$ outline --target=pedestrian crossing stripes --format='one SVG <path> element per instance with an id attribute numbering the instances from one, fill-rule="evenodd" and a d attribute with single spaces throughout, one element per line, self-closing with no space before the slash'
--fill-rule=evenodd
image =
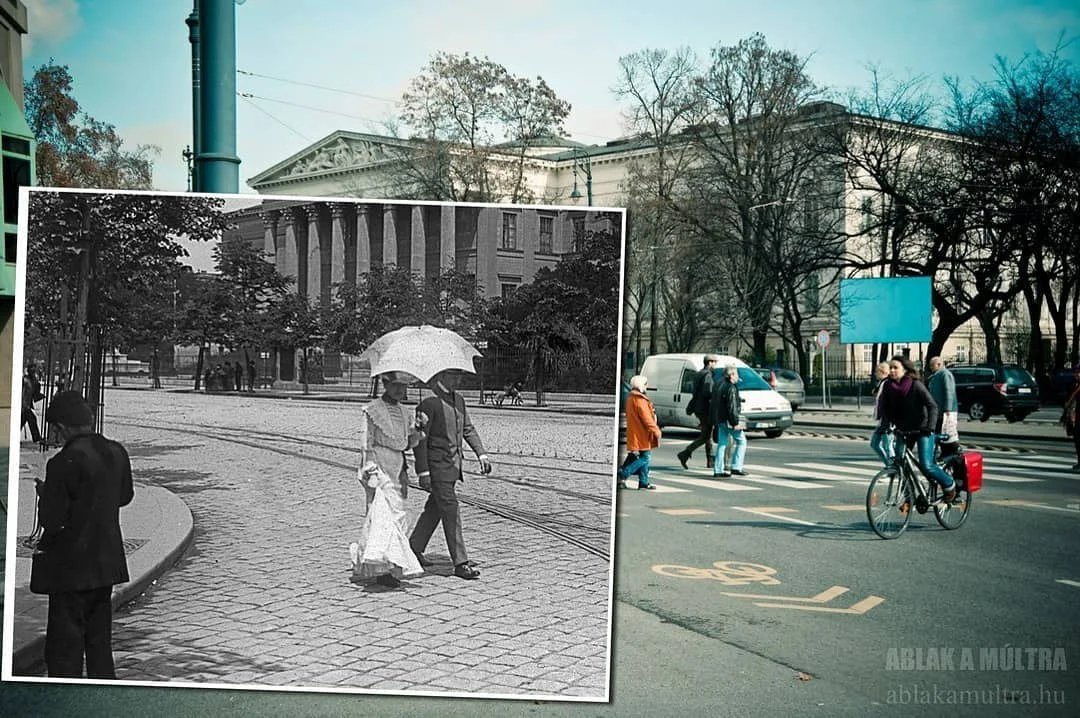
<path id="1" fill-rule="evenodd" d="M 692 467 L 686 471 L 676 467 L 654 466 L 652 474 L 659 483 L 656 491 L 684 492 L 696 489 L 708 489 L 723 492 L 758 491 L 768 487 L 802 490 L 826 489 L 839 484 L 866 486 L 875 473 L 881 469 L 881 463 L 872 459 L 851 461 L 847 460 L 831 463 L 820 461 L 793 461 L 782 465 L 746 464 L 744 468 L 749 472 L 749 476 L 734 476 L 722 479 L 714 478 L 711 469 Z M 1034 456 L 1027 458 L 1013 454 L 1000 455 L 990 452 L 983 452 L 986 458 L 984 482 L 1009 484 L 1042 482 L 1052 478 L 1080 479 L 1080 475 L 1072 471 L 1072 459 L 1065 457 Z"/>

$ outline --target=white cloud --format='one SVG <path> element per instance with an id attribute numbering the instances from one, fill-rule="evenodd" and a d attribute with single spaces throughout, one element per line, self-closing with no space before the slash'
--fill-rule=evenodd
<path id="1" fill-rule="evenodd" d="M 78 30 L 81 24 L 78 0 L 32 0 L 26 3 L 28 15 L 28 32 L 23 41 L 23 56 L 29 55 L 34 43 L 39 42 L 46 46 L 57 45 L 64 42 Z"/>

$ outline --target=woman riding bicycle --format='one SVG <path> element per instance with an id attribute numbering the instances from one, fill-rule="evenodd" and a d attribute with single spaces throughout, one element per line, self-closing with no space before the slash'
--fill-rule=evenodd
<path id="1" fill-rule="evenodd" d="M 920 380 L 912 362 L 904 356 L 894 356 L 889 363 L 889 378 L 883 386 L 880 403 L 881 415 L 881 427 L 886 428 L 891 424 L 895 427 L 896 455 L 901 457 L 904 450 L 901 444 L 916 444 L 915 454 L 923 474 L 940 485 L 943 491 L 943 499 L 947 504 L 957 496 L 955 481 L 936 464 L 933 458 L 935 443 L 933 432 L 937 421 L 939 409 L 925 386 Z"/>

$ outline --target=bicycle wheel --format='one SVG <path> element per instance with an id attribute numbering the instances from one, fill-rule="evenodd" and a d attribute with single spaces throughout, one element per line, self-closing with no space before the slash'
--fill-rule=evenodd
<path id="1" fill-rule="evenodd" d="M 971 509 L 972 495 L 965 485 L 959 490 L 956 498 L 949 505 L 939 501 L 935 501 L 933 508 L 935 516 L 940 525 L 947 530 L 954 530 L 959 528 L 965 521 Z M 936 487 L 935 494 L 940 492 L 940 487 Z"/>
<path id="2" fill-rule="evenodd" d="M 901 474 L 889 469 L 882 469 L 871 479 L 866 496 L 866 512 L 871 527 L 878 536 L 884 539 L 893 539 L 901 535 L 909 523 L 913 500 L 911 491 L 905 491 L 907 483 Z"/>

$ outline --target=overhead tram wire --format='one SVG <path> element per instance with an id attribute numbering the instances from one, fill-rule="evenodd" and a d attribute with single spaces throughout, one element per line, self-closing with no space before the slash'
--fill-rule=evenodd
<path id="1" fill-rule="evenodd" d="M 400 105 L 400 99 L 392 99 L 314 83 L 289 79 L 238 69 L 237 74 L 264 79 L 300 86 L 309 87 L 326 91 L 339 93 L 396 105 Z M 574 136 L 582 136 L 607 141 L 611 139 L 610 135 L 602 135 L 585 132 L 577 132 Z"/>
<path id="2" fill-rule="evenodd" d="M 312 140 L 299 131 L 294 128 L 261 107 L 243 94 L 241 93 L 237 93 L 241 98 L 252 107 L 300 137 L 302 139 L 310 143 Z"/>
<path id="3" fill-rule="evenodd" d="M 378 124 L 370 118 L 311 106 L 279 99 L 265 97 L 251 93 L 243 92 L 236 92 L 239 97 L 250 100 L 259 100 L 276 103 L 327 114 L 335 115 L 352 119 L 360 120 L 373 126 Z"/>
<path id="4" fill-rule="evenodd" d="M 310 87 L 318 89 L 350 95 L 392 104 L 398 104 L 400 100 L 381 97 L 343 89 L 326 86 L 308 82 L 293 80 L 237 69 L 238 74 L 267 79 L 294 85 Z"/>

